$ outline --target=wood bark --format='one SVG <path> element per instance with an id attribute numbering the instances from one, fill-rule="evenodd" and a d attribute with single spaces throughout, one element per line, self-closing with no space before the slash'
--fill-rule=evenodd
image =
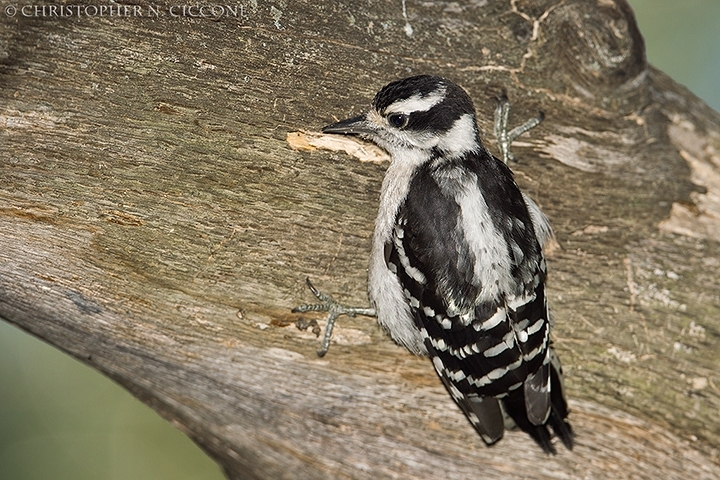
<path id="1" fill-rule="evenodd" d="M 4 13 L 0 34 L 0 316 L 111 377 L 195 440 L 233 478 L 655 478 L 720 478 L 720 378 L 717 367 L 720 360 L 720 115 L 646 62 L 642 38 L 626 0 L 479 0 L 468 2 L 252 1 L 213 19 L 171 14 L 171 4 L 139 4 L 141 15 L 92 15 L 92 10 L 65 18 Z M 288 132 L 311 132 L 332 121 L 364 110 L 377 89 L 393 79 L 422 72 L 447 76 L 466 88 L 474 99 L 486 144 L 495 149 L 491 123 L 494 95 L 505 89 L 512 103 L 512 125 L 544 110 L 547 120 L 515 144 L 513 168 L 520 186 L 542 206 L 554 225 L 560 246 L 549 255 L 549 298 L 555 317 L 554 342 L 565 367 L 577 447 L 548 457 L 523 433 L 509 432 L 497 446 L 486 448 L 442 387 L 426 359 L 413 357 L 383 334 L 371 318 L 341 318 L 328 356 L 317 358 L 315 334 L 297 329 L 291 307 L 312 300 L 303 279 L 349 303 L 365 304 L 366 263 L 384 165 L 313 147 L 295 151 L 287 140 Z"/>

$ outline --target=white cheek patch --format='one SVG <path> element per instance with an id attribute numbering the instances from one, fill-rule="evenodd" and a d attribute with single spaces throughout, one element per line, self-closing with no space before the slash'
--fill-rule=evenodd
<path id="1" fill-rule="evenodd" d="M 414 112 L 423 112 L 429 110 L 444 100 L 446 95 L 446 88 L 444 85 L 424 96 L 418 93 L 417 93 L 405 99 L 398 100 L 386 108 L 384 114 L 394 113 L 399 113 L 410 114 Z"/>
<path id="2" fill-rule="evenodd" d="M 477 149 L 479 145 L 477 138 L 477 134 L 474 116 L 470 114 L 464 114 L 454 122 L 450 130 L 449 130 L 438 139 L 437 147 L 444 151 L 448 152 L 453 156 L 459 156 L 467 152 L 472 151 Z"/>

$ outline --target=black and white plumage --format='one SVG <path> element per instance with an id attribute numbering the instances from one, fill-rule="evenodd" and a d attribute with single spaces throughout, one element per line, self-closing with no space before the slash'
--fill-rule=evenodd
<path id="1" fill-rule="evenodd" d="M 417 76 L 390 83 L 377 94 L 368 113 L 324 127 L 326 133 L 355 134 L 373 141 L 393 156 L 382 185 L 379 211 L 375 226 L 369 269 L 369 296 L 380 323 L 396 341 L 415 354 L 428 355 L 446 388 L 488 445 L 503 437 L 505 414 L 520 428 L 529 433 L 546 452 L 554 452 L 548 425 L 567 447 L 572 449 L 572 431 L 566 419 L 568 414 L 559 362 L 549 343 L 550 324 L 545 292 L 546 265 L 541 247 L 552 234 L 547 219 L 534 202 L 521 193 L 509 168 L 483 148 L 477 129 L 473 102 L 463 89 L 442 77 Z"/>

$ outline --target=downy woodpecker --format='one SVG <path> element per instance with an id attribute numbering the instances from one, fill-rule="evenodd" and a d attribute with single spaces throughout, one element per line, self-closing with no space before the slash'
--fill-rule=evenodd
<path id="1" fill-rule="evenodd" d="M 507 164 L 511 139 L 541 122 L 539 117 L 507 133 L 507 101 L 501 102 L 496 114 L 496 131 L 504 162 L 491 155 L 480 140 L 472 100 L 462 88 L 442 77 L 422 75 L 391 82 L 377 93 L 368 113 L 326 126 L 322 132 L 354 135 L 371 140 L 393 156 L 382 185 L 369 265 L 369 296 L 372 308 L 357 309 L 342 306 L 307 283 L 323 304 L 299 306 L 295 311 L 330 310 L 328 326 L 319 355 L 326 353 L 334 320 L 341 314 L 376 315 L 381 326 L 412 353 L 429 356 L 443 384 L 487 444 L 493 444 L 503 436 L 506 422 L 515 424 L 530 435 L 546 452 L 555 453 L 548 425 L 567 448 L 572 449 L 573 433 L 569 424 L 560 363 L 550 344 L 550 321 L 545 292 L 546 265 L 541 247 L 553 236 L 547 218 L 530 198 L 521 193 Z"/>

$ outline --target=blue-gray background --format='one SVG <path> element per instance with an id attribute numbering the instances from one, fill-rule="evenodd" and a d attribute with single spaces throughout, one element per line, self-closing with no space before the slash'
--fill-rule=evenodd
<path id="1" fill-rule="evenodd" d="M 115 384 L 89 368 L 0 320 L 0 480 L 122 480 L 148 479 L 152 480 L 223 479 L 220 470 L 187 438 Z M 720 0 L 630 0 L 645 39 L 649 61 L 689 88 L 714 108 L 720 109 Z"/>

